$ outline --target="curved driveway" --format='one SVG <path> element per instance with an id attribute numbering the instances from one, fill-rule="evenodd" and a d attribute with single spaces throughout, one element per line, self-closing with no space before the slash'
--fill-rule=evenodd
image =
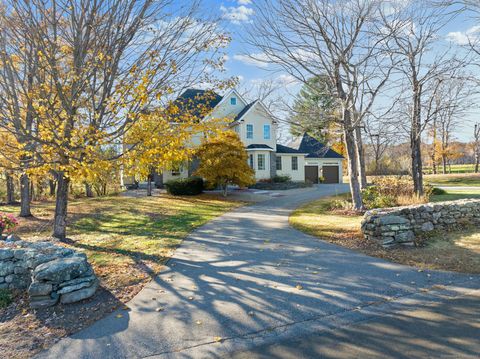
<path id="1" fill-rule="evenodd" d="M 348 189 L 344 185 L 323 185 L 315 188 L 295 191 L 286 196 L 244 207 L 219 217 L 192 233 L 177 250 L 164 271 L 129 303 L 130 311 L 118 311 L 123 315 L 119 319 L 116 312 L 71 337 L 62 340 L 48 351 L 40 354 L 40 358 L 138 358 L 142 357 L 175 358 L 257 357 L 270 351 L 266 357 L 333 356 L 351 356 L 345 346 L 352 336 L 343 330 L 381 318 L 391 318 L 378 322 L 382 329 L 377 333 L 367 326 L 363 331 L 370 331 L 369 343 L 358 339 L 359 344 L 369 345 L 365 353 L 370 357 L 387 353 L 400 357 L 409 355 L 392 345 L 392 336 L 409 347 L 410 338 L 421 354 L 445 350 L 445 355 L 475 355 L 480 333 L 478 290 L 480 286 L 480 277 L 440 272 L 421 271 L 369 257 L 329 244 L 288 227 L 288 214 L 301 203 Z M 445 342 L 440 329 L 459 323 L 448 323 L 449 319 L 438 315 L 426 318 L 406 315 L 406 311 L 421 311 L 422 305 L 453 303 L 459 298 L 471 298 L 473 294 L 477 300 L 457 310 L 475 322 L 465 322 L 465 328 L 456 328 L 459 337 L 457 341 Z M 426 325 L 425 329 L 432 338 L 422 344 L 412 337 L 420 322 Z M 330 352 L 309 352 L 322 337 L 330 338 Z M 310 348 L 304 352 L 294 352 L 303 346 Z M 407 330 L 395 327 L 401 321 Z M 294 351 L 278 347 L 282 343 Z"/>

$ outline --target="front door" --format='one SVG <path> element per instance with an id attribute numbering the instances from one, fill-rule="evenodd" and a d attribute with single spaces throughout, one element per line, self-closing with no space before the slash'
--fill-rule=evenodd
<path id="1" fill-rule="evenodd" d="M 315 184 L 319 182 L 318 167 L 319 166 L 305 166 L 305 181 L 308 181 Z"/>
<path id="2" fill-rule="evenodd" d="M 322 169 L 324 179 L 324 183 L 339 183 L 339 167 L 337 166 L 323 166 Z"/>

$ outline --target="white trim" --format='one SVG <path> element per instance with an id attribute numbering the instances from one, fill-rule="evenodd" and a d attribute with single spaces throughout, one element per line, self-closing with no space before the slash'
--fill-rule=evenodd
<path id="1" fill-rule="evenodd" d="M 233 93 L 243 102 L 244 106 L 247 106 L 248 104 L 245 100 L 236 90 L 237 89 L 232 89 L 223 96 L 221 101 L 212 109 L 212 111 L 219 106 Z M 237 104 L 236 107 L 238 105 L 238 101 L 237 100 Z"/>
<path id="2" fill-rule="evenodd" d="M 249 114 L 257 104 L 260 104 L 263 108 L 267 114 L 267 115 L 271 117 L 271 119 L 272 123 L 276 125 L 277 123 L 277 121 L 275 120 L 273 115 L 260 100 L 256 99 L 258 100 L 253 101 L 255 102 L 242 116 L 242 117 L 232 123 L 240 122 L 244 122 L 243 118 Z"/>

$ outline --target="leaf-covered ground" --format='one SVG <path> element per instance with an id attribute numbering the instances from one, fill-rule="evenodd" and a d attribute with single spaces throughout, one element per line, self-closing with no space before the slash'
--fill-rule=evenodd
<path id="1" fill-rule="evenodd" d="M 74 200 L 69 203 L 68 238 L 66 245 L 86 253 L 101 281 L 101 288 L 94 297 L 79 304 L 69 305 L 34 311 L 29 309 L 25 296 L 17 295 L 13 303 L 6 308 L 0 310 L 0 345 L 3 355 L 14 358 L 29 357 L 35 352 L 51 345 L 61 337 L 79 330 L 117 308 L 122 306 L 159 272 L 165 262 L 189 232 L 213 218 L 233 208 L 240 206 L 242 202 L 228 201 L 215 196 L 175 197 L 164 195 L 135 198 L 121 196 Z M 22 219 L 17 232 L 23 239 L 40 240 L 50 237 L 54 207 L 53 201 L 33 204 L 33 218 Z M 18 207 L 0 206 L 0 212 L 17 213 Z"/>
<path id="2" fill-rule="evenodd" d="M 366 254 L 395 262 L 413 266 L 423 269 L 431 269 L 448 270 L 469 273 L 480 273 L 480 231 L 476 228 L 468 228 L 461 231 L 437 234 L 425 241 L 421 247 L 411 248 L 384 249 L 373 241 L 368 241 L 364 239 L 360 230 L 360 222 L 364 216 L 353 214 L 347 214 L 330 210 L 329 204 L 334 198 L 330 197 L 318 200 L 308 204 L 296 210 L 290 217 L 290 223 L 297 229 L 318 237 L 323 240 L 355 250 Z"/>

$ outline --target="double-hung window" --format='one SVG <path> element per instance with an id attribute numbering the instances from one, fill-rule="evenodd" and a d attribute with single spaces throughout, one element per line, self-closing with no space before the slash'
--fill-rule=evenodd
<path id="1" fill-rule="evenodd" d="M 248 161 L 250 168 L 254 169 L 254 156 L 253 154 L 249 154 L 249 161 Z"/>
<path id="2" fill-rule="evenodd" d="M 271 135 L 270 131 L 271 127 L 270 125 L 266 124 L 265 124 L 263 128 L 263 136 L 265 140 L 266 138 L 266 140 L 270 139 Z"/>
<path id="3" fill-rule="evenodd" d="M 282 169 L 282 160 L 281 156 L 277 156 L 276 159 L 276 169 L 277 171 L 281 171 Z"/>
<path id="4" fill-rule="evenodd" d="M 246 127 L 246 138 L 249 139 L 253 139 L 253 124 L 247 124 Z"/>
<path id="5" fill-rule="evenodd" d="M 258 170 L 265 170 L 265 154 L 258 154 L 258 159 L 257 157 L 258 163 L 257 161 Z"/>
<path id="6" fill-rule="evenodd" d="M 296 156 L 292 156 L 291 161 L 292 159 L 291 168 L 292 166 L 292 170 L 297 171 L 298 169 L 298 157 Z"/>
<path id="7" fill-rule="evenodd" d="M 231 105 L 236 105 L 237 103 L 237 98 L 235 97 L 231 97 L 230 101 Z"/>

